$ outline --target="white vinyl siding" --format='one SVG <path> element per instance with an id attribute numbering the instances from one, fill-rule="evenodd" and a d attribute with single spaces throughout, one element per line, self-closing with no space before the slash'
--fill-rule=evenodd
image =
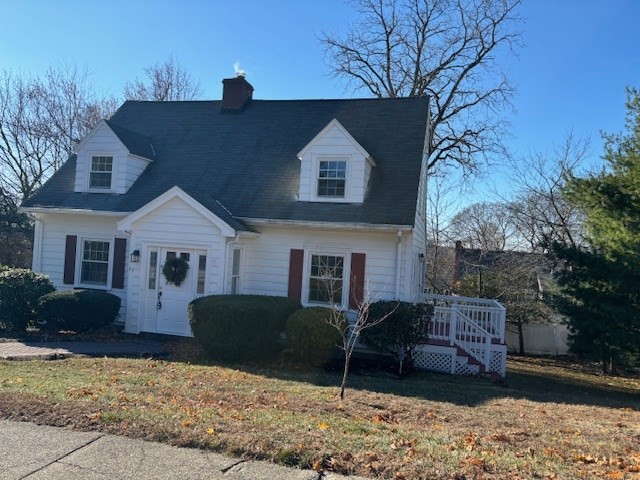
<path id="1" fill-rule="evenodd" d="M 366 287 L 374 301 L 395 299 L 396 277 L 397 232 L 357 231 L 332 230 L 306 227 L 287 227 L 256 225 L 255 228 L 260 231 L 260 237 L 244 240 L 243 260 L 242 293 L 264 295 L 287 296 L 288 292 L 290 249 L 301 249 L 305 251 L 303 272 L 302 291 L 303 303 L 308 303 L 309 272 L 312 254 L 321 254 L 345 257 L 345 270 L 349 270 L 351 253 L 366 253 Z M 404 241 L 401 260 L 401 275 L 405 274 L 405 249 L 408 242 Z M 343 304 L 347 302 L 349 272 L 344 272 L 345 286 Z M 403 279 L 400 298 L 404 300 L 412 298 L 403 291 L 405 283 Z"/>
<path id="2" fill-rule="evenodd" d="M 67 290 L 84 286 L 96 289 L 96 284 L 81 284 L 81 268 L 84 240 L 108 241 L 110 245 L 109 253 L 108 282 L 103 288 L 110 289 L 112 268 L 114 238 L 124 236 L 117 231 L 116 222 L 123 217 L 115 217 L 85 216 L 69 214 L 46 213 L 37 215 L 40 220 L 42 242 L 39 250 L 37 262 L 40 266 L 38 271 L 47 275 L 57 290 Z M 63 283 L 64 270 L 66 235 L 77 235 L 76 252 L 76 268 L 74 278 L 74 285 L 67 285 Z M 125 289 L 108 290 L 121 298 L 121 320 L 124 320 L 124 313 L 127 307 L 127 285 L 130 280 L 128 275 L 125 275 Z M 127 238 L 127 250 L 124 255 L 127 266 L 129 265 L 130 244 Z"/>

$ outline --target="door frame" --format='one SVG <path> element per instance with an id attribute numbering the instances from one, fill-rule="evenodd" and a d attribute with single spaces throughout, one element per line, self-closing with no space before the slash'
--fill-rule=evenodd
<path id="1" fill-rule="evenodd" d="M 163 260 L 162 259 L 162 252 L 167 250 L 186 251 L 190 252 L 194 257 L 190 264 L 190 269 L 197 268 L 197 262 L 196 257 L 203 252 L 207 257 L 207 267 L 210 267 L 211 253 L 210 244 L 205 244 L 197 242 L 189 243 L 159 242 L 142 242 L 141 249 L 140 276 L 138 292 L 138 333 L 143 332 L 158 333 L 157 326 L 157 309 L 153 322 L 149 321 L 148 316 L 148 297 L 149 291 L 148 287 L 149 271 L 149 253 L 154 250 L 158 252 L 158 256 L 156 270 L 156 297 L 163 280 L 162 271 Z M 207 289 L 212 273 L 210 268 L 205 268 L 205 290 L 203 294 L 197 294 L 197 272 L 193 275 L 188 275 L 187 279 L 190 283 L 190 287 L 194 298 L 208 294 Z"/>

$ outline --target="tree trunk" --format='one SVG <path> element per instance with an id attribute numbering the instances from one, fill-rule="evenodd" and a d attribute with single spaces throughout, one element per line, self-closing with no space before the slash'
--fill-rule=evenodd
<path id="1" fill-rule="evenodd" d="M 342 400 L 344 400 L 344 397 L 347 381 L 349 370 L 350 359 L 351 355 L 347 353 L 345 355 L 345 362 L 342 381 L 341 385 L 340 398 Z"/>
<path id="2" fill-rule="evenodd" d="M 517 324 L 519 339 L 519 351 L 520 355 L 525 355 L 524 341 L 523 328 L 523 324 L 519 321 Z"/>

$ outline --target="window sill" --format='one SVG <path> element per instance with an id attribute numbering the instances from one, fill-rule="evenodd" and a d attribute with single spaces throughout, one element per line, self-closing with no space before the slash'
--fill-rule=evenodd
<path id="1" fill-rule="evenodd" d="M 75 289 L 81 290 L 79 289 L 86 290 L 100 290 L 107 291 L 112 289 L 106 285 L 88 284 L 78 284 L 73 287 Z"/>

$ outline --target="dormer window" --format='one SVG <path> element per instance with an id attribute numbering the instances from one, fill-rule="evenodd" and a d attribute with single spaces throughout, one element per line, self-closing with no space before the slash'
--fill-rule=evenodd
<path id="1" fill-rule="evenodd" d="M 91 164 L 89 186 L 92 189 L 104 189 L 109 190 L 112 186 L 113 158 L 112 156 L 91 156 Z"/>
<path id="2" fill-rule="evenodd" d="M 297 154 L 301 162 L 299 182 L 298 200 L 302 202 L 350 203 L 363 203 L 368 189 L 369 182 L 375 163 L 370 155 L 340 123 L 335 118 L 320 132 Z"/>
<path id="3" fill-rule="evenodd" d="M 327 198 L 345 198 L 347 161 L 342 159 L 319 160 L 319 166 L 317 186 L 317 196 Z"/>

